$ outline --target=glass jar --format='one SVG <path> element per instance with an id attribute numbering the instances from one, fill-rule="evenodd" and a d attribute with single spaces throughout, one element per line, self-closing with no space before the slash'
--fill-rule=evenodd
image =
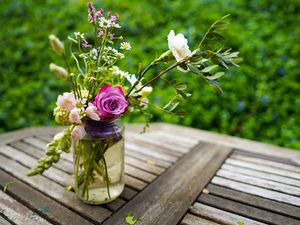
<path id="1" fill-rule="evenodd" d="M 105 121 L 98 121 L 88 120 L 85 128 L 87 133 L 83 139 L 72 142 L 72 147 L 74 159 L 74 167 L 75 189 L 78 198 L 84 202 L 90 204 L 103 204 L 114 200 L 121 194 L 124 188 L 124 127 L 119 125 L 117 120 L 104 122 Z"/>

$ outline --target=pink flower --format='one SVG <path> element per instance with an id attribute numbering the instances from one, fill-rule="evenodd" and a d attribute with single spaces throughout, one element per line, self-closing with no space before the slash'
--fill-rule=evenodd
<path id="1" fill-rule="evenodd" d="M 59 95 L 57 101 L 56 105 L 61 108 L 70 111 L 76 106 L 76 100 L 74 95 L 75 94 L 66 92 L 64 93 L 62 94 L 64 95 Z"/>
<path id="2" fill-rule="evenodd" d="M 87 116 L 93 120 L 99 121 L 100 119 L 100 117 L 97 111 L 97 107 L 95 106 L 91 103 L 90 102 L 87 108 L 86 107 L 86 112 Z"/>
<path id="3" fill-rule="evenodd" d="M 73 140 L 77 140 L 81 139 L 85 136 L 86 132 L 84 126 L 78 125 L 80 126 L 75 126 L 75 127 L 71 133 L 71 139 Z"/>
<path id="4" fill-rule="evenodd" d="M 82 120 L 81 122 L 80 115 L 80 111 L 82 111 L 78 108 L 73 108 L 70 112 L 69 116 L 69 120 L 71 123 L 80 124 L 81 124 Z"/>
<path id="5" fill-rule="evenodd" d="M 105 120 L 116 119 L 126 112 L 128 107 L 128 103 L 120 86 L 111 86 L 107 84 L 105 86 L 101 88 L 98 94 L 95 98 L 93 104 L 96 106 L 102 120 Z"/>

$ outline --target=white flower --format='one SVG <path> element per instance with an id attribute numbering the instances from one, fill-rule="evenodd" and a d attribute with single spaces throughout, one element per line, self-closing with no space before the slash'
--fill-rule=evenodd
<path id="1" fill-rule="evenodd" d="M 86 112 L 87 116 L 93 120 L 99 121 L 100 119 L 96 106 L 95 106 L 91 103 L 90 102 L 87 108 L 86 107 Z"/>
<path id="2" fill-rule="evenodd" d="M 79 38 L 84 39 L 85 37 L 84 38 L 84 33 L 76 32 L 74 32 L 74 34 L 76 38 L 81 37 Z"/>
<path id="3" fill-rule="evenodd" d="M 113 75 L 119 75 L 121 70 L 120 70 L 118 66 L 112 66 L 109 70 L 111 71 Z"/>
<path id="4" fill-rule="evenodd" d="M 132 48 L 130 43 L 128 42 L 123 42 L 120 44 L 120 48 L 128 51 L 132 49 L 130 48 Z"/>
<path id="5" fill-rule="evenodd" d="M 76 106 L 76 100 L 74 95 L 75 94 L 66 92 L 64 93 L 62 94 L 64 95 L 59 95 L 57 101 L 56 105 L 61 108 L 70 111 Z"/>
<path id="6" fill-rule="evenodd" d="M 106 19 L 104 18 L 106 17 L 100 17 L 99 20 L 99 26 L 103 28 L 107 28 L 110 27 L 110 21 Z"/>
<path id="7" fill-rule="evenodd" d="M 191 55 L 192 54 L 187 43 L 188 43 L 188 41 L 184 36 L 184 35 L 180 33 L 176 35 L 175 34 L 174 30 L 171 30 L 168 36 L 168 44 L 169 48 L 172 52 L 173 56 L 175 57 L 176 61 L 180 61 L 185 58 Z M 178 68 L 178 69 L 184 72 L 186 72 L 186 71 L 179 67 Z"/>
<path id="8" fill-rule="evenodd" d="M 145 98 L 150 95 L 153 90 L 153 88 L 149 86 L 150 87 L 144 87 L 140 92 L 140 93 L 143 99 L 144 98 Z"/>
<path id="9" fill-rule="evenodd" d="M 80 126 L 75 126 L 75 127 L 71 133 L 71 139 L 76 140 L 82 139 L 85 136 L 86 132 L 84 126 L 78 125 Z"/>
<path id="10" fill-rule="evenodd" d="M 132 87 L 134 84 L 137 80 L 136 76 L 134 75 L 136 74 L 128 74 L 126 77 L 127 81 L 128 80 Z"/>
<path id="11" fill-rule="evenodd" d="M 80 115 L 80 111 L 82 111 L 78 108 L 73 108 L 70 112 L 69 117 L 69 121 L 72 123 L 77 124 L 81 124 L 82 120 L 81 122 Z"/>
<path id="12" fill-rule="evenodd" d="M 98 54 L 97 49 L 94 48 L 90 50 L 90 55 L 95 61 L 97 58 Z"/>

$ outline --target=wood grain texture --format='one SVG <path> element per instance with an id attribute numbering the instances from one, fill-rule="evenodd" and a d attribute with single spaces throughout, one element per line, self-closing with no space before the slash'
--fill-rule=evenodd
<path id="1" fill-rule="evenodd" d="M 290 178 L 278 175 L 272 174 L 266 172 L 256 171 L 258 170 L 249 169 L 241 167 L 228 164 L 223 164 L 221 168 L 222 169 L 236 173 L 240 174 L 249 175 L 253 177 L 256 177 L 261 178 L 265 180 L 269 180 L 274 181 L 281 183 L 298 187 L 300 187 L 300 180 Z"/>
<path id="2" fill-rule="evenodd" d="M 245 193 L 238 191 L 211 184 L 209 184 L 207 188 L 208 192 L 211 194 L 222 197 L 242 203 L 248 205 L 268 210 L 275 213 L 280 214 L 298 219 L 300 219 L 300 207 L 296 207 L 291 205 L 278 202 L 264 198 Z"/>
<path id="3" fill-rule="evenodd" d="M 37 191 L 24 183 L 13 177 L 0 169 L 0 185 L 3 189 L 3 187 L 7 182 L 11 182 L 7 190 L 7 194 L 14 196 L 18 201 L 32 209 L 34 209 L 38 214 L 46 219 L 51 222 L 63 225 L 71 225 L 69 224 L 76 225 L 91 225 L 92 223 L 65 207 L 60 204 L 52 199 L 42 194 L 41 192 Z"/>
<path id="4" fill-rule="evenodd" d="M 145 162 L 150 164 L 158 166 L 163 168 L 167 168 L 171 166 L 172 164 L 171 162 L 165 161 L 158 158 L 153 157 L 150 155 L 145 155 L 142 153 L 137 152 L 128 148 L 126 148 L 126 142 L 125 144 L 125 156 L 127 155 L 134 158 Z"/>
<path id="5" fill-rule="evenodd" d="M 260 187 L 271 190 L 279 191 L 280 192 L 285 193 L 296 196 L 300 197 L 300 187 L 297 187 L 284 184 L 255 177 L 247 175 L 237 173 L 221 169 L 217 172 L 217 176 L 223 177 L 231 180 L 235 180 L 235 181 L 244 183 L 257 186 Z"/>
<path id="6" fill-rule="evenodd" d="M 258 225 L 262 225 L 266 223 L 264 223 L 253 220 L 246 217 L 240 216 L 233 213 L 227 212 L 226 211 L 215 208 L 197 202 L 190 208 L 190 213 L 208 219 L 217 223 L 223 224 L 226 225 L 237 225 L 237 222 L 241 221 L 245 223 L 245 224 Z"/>
<path id="7" fill-rule="evenodd" d="M 239 160 L 248 161 L 246 162 L 251 162 L 262 165 L 267 166 L 294 172 L 299 173 L 300 173 L 300 166 L 296 166 L 290 165 L 283 163 L 276 162 L 268 160 L 262 159 L 255 157 L 250 157 L 239 154 L 233 154 L 231 157 L 231 158 Z"/>
<path id="8" fill-rule="evenodd" d="M 159 175 L 163 173 L 165 170 L 165 169 L 156 165 L 151 163 L 152 162 L 145 162 L 141 160 L 139 160 L 133 157 L 128 156 L 130 155 L 125 155 L 125 163 L 129 165 L 135 166 L 136 167 L 142 169 L 155 175 Z"/>
<path id="9" fill-rule="evenodd" d="M 154 130 L 158 130 L 161 132 L 165 132 L 179 137 L 181 136 L 185 137 L 189 137 L 189 138 L 207 143 L 223 145 L 232 148 L 238 148 L 250 152 L 272 156 L 281 158 L 292 159 L 290 160 L 296 159 L 300 160 L 300 153 L 294 150 L 263 143 L 230 136 L 193 128 L 180 126 L 179 125 L 162 123 L 155 123 L 151 125 L 150 129 Z"/>
<path id="10" fill-rule="evenodd" d="M 53 199 L 62 204 L 66 207 L 71 209 L 75 211 L 81 215 L 88 218 L 93 221 L 101 223 L 105 219 L 112 213 L 104 207 L 87 205 L 80 202 L 76 197 L 74 193 L 65 191 L 65 188 L 54 182 L 50 180 L 45 177 L 39 175 L 32 177 L 27 177 L 26 172 L 27 168 L 16 162 L 5 157 L 0 154 L 0 164 L 2 169 L 7 172 L 11 174 L 18 179 L 24 182 L 43 193 L 45 195 Z"/>
<path id="11" fill-rule="evenodd" d="M 1 190 L 0 191 L 0 210 L 1 214 L 5 215 L 8 219 L 19 225 L 31 225 L 35 224 L 48 225 L 52 225 L 48 221 L 41 217 L 37 214 L 26 207 L 8 195 Z"/>
<path id="12" fill-rule="evenodd" d="M 197 198 L 199 202 L 213 207 L 221 209 L 225 211 L 228 211 L 237 215 L 239 215 L 269 224 L 276 225 L 288 224 L 291 225 L 298 225 L 300 224 L 300 220 L 298 220 L 285 216 L 270 212 L 269 210 L 258 209 L 258 208 L 240 203 L 220 197 L 211 195 L 212 194 L 201 194 L 200 198 Z"/>
<path id="13" fill-rule="evenodd" d="M 12 225 L 12 224 L 0 215 L 0 224 L 3 225 Z"/>
<path id="14" fill-rule="evenodd" d="M 226 160 L 226 163 L 242 167 L 260 171 L 266 172 L 283 176 L 288 177 L 295 179 L 300 179 L 300 173 L 298 173 L 281 169 L 268 166 L 256 164 L 256 163 L 241 161 L 243 160 L 238 160 L 229 158 L 229 159 Z"/>
<path id="15" fill-rule="evenodd" d="M 187 213 L 184 218 L 181 222 L 180 225 L 218 225 L 218 223 L 213 222 L 200 217 L 198 217 L 192 214 L 188 213 Z"/>
<path id="16" fill-rule="evenodd" d="M 172 225 L 177 224 L 185 213 L 187 209 L 196 198 L 204 186 L 208 183 L 212 176 L 214 174 L 231 151 L 231 149 L 225 148 L 215 145 L 202 145 L 196 147 L 188 154 L 181 159 L 173 166 L 153 182 L 128 203 L 108 219 L 104 224 L 107 225 L 115 224 L 113 225 L 125 224 L 121 219 L 127 212 L 134 212 L 135 215 L 144 219 L 145 220 L 139 222 L 140 225 L 147 224 L 155 225 L 168 224 Z"/>
<path id="17" fill-rule="evenodd" d="M 151 183 L 157 176 L 154 175 L 145 171 L 139 169 L 133 166 L 131 166 L 127 164 L 125 164 L 125 173 L 131 176 L 139 179 L 140 180 L 144 181 L 148 183 Z"/>
<path id="18" fill-rule="evenodd" d="M 259 196 L 265 198 L 277 201 L 284 203 L 286 203 L 300 207 L 300 198 L 286 194 L 281 193 L 274 191 L 269 190 L 251 185 L 242 183 L 240 182 L 234 181 L 220 177 L 216 176 L 212 179 L 211 183 L 239 191 L 250 194 L 255 196 Z"/>

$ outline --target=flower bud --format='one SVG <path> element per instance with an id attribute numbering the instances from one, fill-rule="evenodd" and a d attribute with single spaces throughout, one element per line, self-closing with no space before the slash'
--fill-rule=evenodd
<path id="1" fill-rule="evenodd" d="M 64 54 L 65 51 L 63 42 L 60 41 L 55 35 L 51 34 L 50 36 L 49 34 L 49 38 L 52 49 L 58 54 Z"/>
<path id="2" fill-rule="evenodd" d="M 58 79 L 63 80 L 69 79 L 68 78 L 68 74 L 66 70 L 62 67 L 55 65 L 57 64 L 52 63 L 49 65 L 50 71 L 54 73 Z"/>
<path id="3" fill-rule="evenodd" d="M 166 62 L 170 61 L 174 59 L 174 57 L 171 50 L 169 50 L 165 52 L 159 57 L 154 61 L 158 62 Z"/>
<path id="4" fill-rule="evenodd" d="M 152 87 L 145 87 L 141 90 L 140 94 L 141 93 L 142 98 L 144 98 L 150 95 L 153 89 Z"/>

